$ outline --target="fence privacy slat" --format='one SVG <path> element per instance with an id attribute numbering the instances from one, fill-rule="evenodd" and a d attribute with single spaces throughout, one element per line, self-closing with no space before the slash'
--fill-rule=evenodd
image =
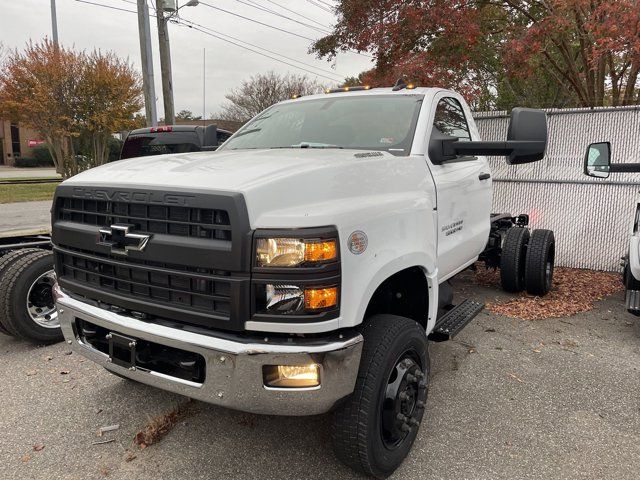
<path id="1" fill-rule="evenodd" d="M 636 197 L 640 188 L 640 174 L 613 174 L 606 180 L 594 179 L 583 175 L 583 160 L 588 143 L 608 140 L 612 145 L 612 159 L 614 163 L 640 163 L 640 107 L 621 108 L 556 110 L 548 111 L 549 142 L 545 159 L 539 162 L 517 166 L 507 166 L 503 158 L 490 158 L 494 181 L 493 212 L 526 213 L 530 215 L 532 228 L 553 228 L 556 238 L 556 265 L 612 271 L 620 270 L 620 257 L 627 252 L 630 226 L 636 207 Z M 483 140 L 501 140 L 505 138 L 509 119 L 505 112 L 495 113 L 479 112 L 474 116 Z"/>

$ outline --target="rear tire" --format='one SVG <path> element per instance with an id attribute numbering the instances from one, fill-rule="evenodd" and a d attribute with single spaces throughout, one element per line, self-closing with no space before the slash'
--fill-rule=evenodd
<path id="1" fill-rule="evenodd" d="M 517 227 L 512 227 L 507 232 L 502 248 L 500 263 L 500 267 L 501 285 L 506 292 L 516 293 L 525 289 L 525 266 L 527 247 L 530 237 L 529 229 Z"/>
<path id="2" fill-rule="evenodd" d="M 547 294 L 552 288 L 553 275 L 555 255 L 555 240 L 553 232 L 550 230 L 539 229 L 533 231 L 527 248 L 525 272 L 525 281 L 527 292 L 532 295 L 543 296 Z"/>
<path id="3" fill-rule="evenodd" d="M 358 375 L 353 393 L 334 413 L 332 437 L 335 454 L 345 464 L 357 471 L 380 478 L 385 478 L 394 472 L 408 454 L 416 437 L 424 412 L 428 387 L 428 377 L 430 369 L 427 338 L 424 328 L 414 321 L 407 318 L 391 315 L 375 315 L 365 321 L 362 331 L 364 342 Z"/>
<path id="4" fill-rule="evenodd" d="M 62 340 L 62 334 L 57 317 L 57 311 L 53 302 L 52 289 L 55 278 L 53 271 L 53 256 L 51 252 L 44 250 L 36 250 L 19 257 L 9 264 L 0 278 L 0 315 L 7 330 L 17 337 L 37 343 L 50 343 Z"/>

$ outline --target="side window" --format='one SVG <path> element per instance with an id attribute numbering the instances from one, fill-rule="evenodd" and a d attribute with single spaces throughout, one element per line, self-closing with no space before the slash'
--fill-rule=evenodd
<path id="1" fill-rule="evenodd" d="M 471 141 L 471 137 L 468 125 L 465 116 L 464 111 L 460 103 L 457 99 L 450 97 L 444 97 L 438 103 L 436 109 L 434 121 L 434 125 L 441 133 L 459 138 L 461 140 Z"/>

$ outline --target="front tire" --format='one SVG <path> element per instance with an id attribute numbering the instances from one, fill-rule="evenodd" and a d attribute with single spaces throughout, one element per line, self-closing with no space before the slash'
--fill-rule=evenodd
<path id="1" fill-rule="evenodd" d="M 355 470 L 379 478 L 385 478 L 394 472 L 408 454 L 416 437 L 424 412 L 428 389 L 428 377 L 430 369 L 427 338 L 424 328 L 414 321 L 407 318 L 391 315 L 375 315 L 365 321 L 362 331 L 364 342 L 358 376 L 353 394 L 334 412 L 332 437 L 335 454 L 341 461 Z"/>

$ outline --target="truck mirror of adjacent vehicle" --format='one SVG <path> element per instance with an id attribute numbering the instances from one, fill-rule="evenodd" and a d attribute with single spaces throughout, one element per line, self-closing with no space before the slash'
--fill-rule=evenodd
<path id="1" fill-rule="evenodd" d="M 508 165 L 536 162 L 544 158 L 547 142 L 547 125 L 545 112 L 541 110 L 524 108 L 514 108 L 512 111 L 506 141 L 499 142 L 485 141 L 461 141 L 457 138 L 442 134 L 437 128 L 433 129 L 429 144 L 429 157 L 434 164 L 441 164 L 446 162 L 463 160 L 477 155 L 500 156 L 506 156 Z"/>
<path id="2" fill-rule="evenodd" d="M 218 144 L 217 125 L 211 124 L 206 126 L 204 131 L 203 146 L 206 147 L 216 147 L 217 149 Z"/>
<path id="3" fill-rule="evenodd" d="M 611 171 L 611 148 L 609 142 L 600 142 L 590 144 L 587 149 L 584 160 L 584 173 L 589 176 L 597 178 L 608 178 Z"/>

